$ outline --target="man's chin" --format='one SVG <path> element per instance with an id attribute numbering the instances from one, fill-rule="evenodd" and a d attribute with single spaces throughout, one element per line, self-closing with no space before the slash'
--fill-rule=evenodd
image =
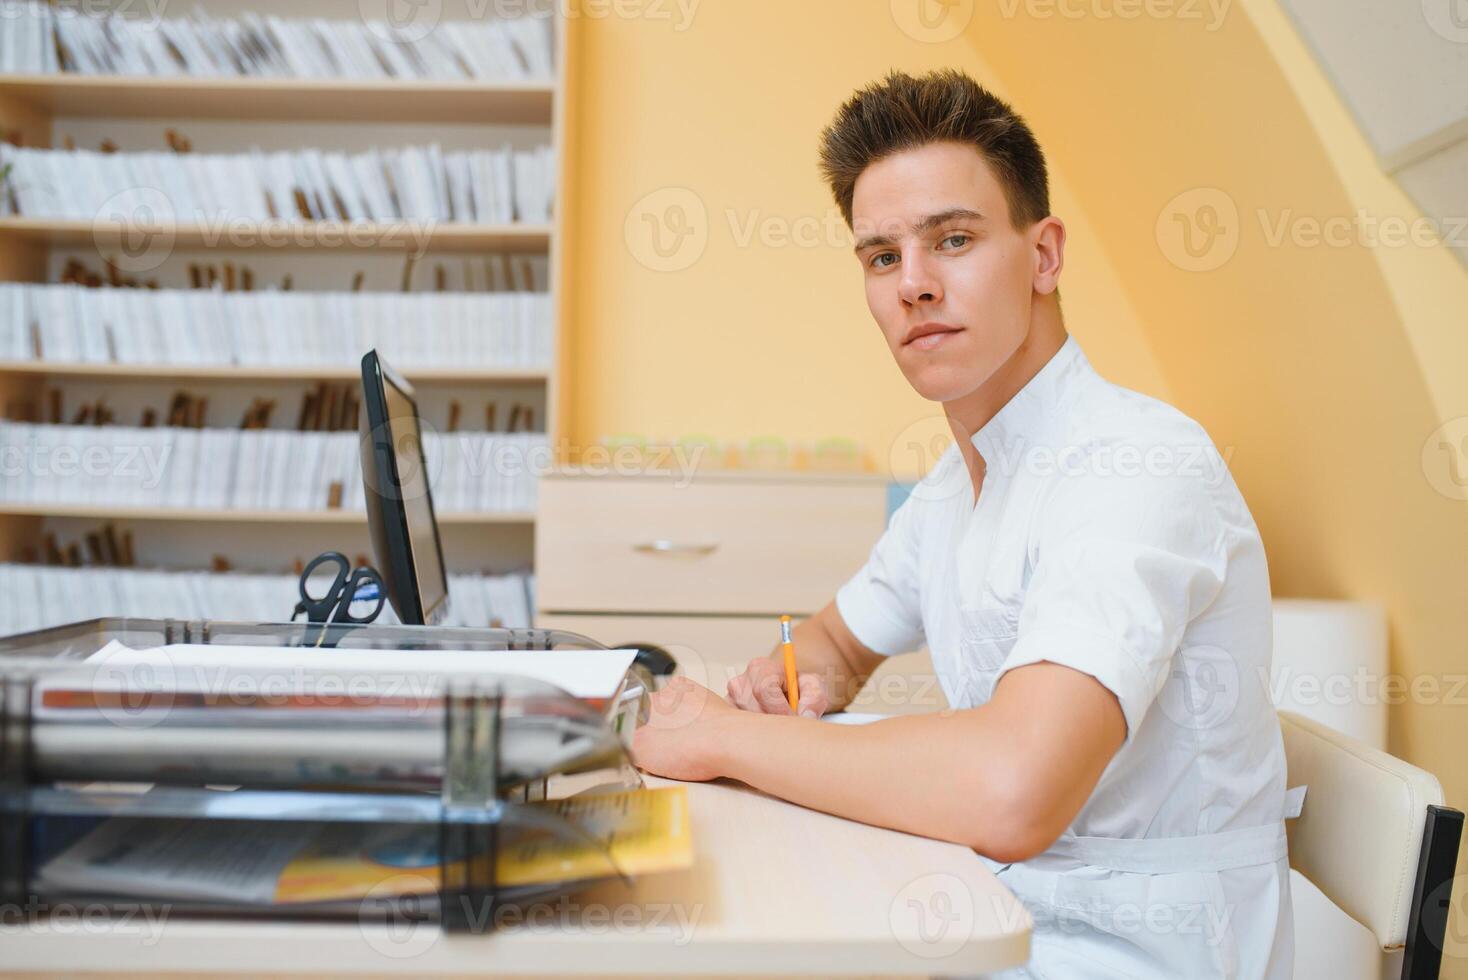
<path id="1" fill-rule="evenodd" d="M 913 389 L 924 399 L 935 402 L 944 403 L 959 399 L 975 390 L 982 382 L 969 377 L 965 377 L 955 371 L 928 365 L 922 369 L 912 372 L 903 372 L 906 378 Z"/>

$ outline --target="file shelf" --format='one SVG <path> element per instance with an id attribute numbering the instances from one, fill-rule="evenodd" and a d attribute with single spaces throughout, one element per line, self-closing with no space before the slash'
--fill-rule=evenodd
<path id="1" fill-rule="evenodd" d="M 232 380 L 291 381 L 347 381 L 359 379 L 361 375 L 358 367 L 346 365 L 296 366 L 149 364 L 115 363 L 71 363 L 41 360 L 27 361 L 0 361 L 0 378 L 6 375 L 60 378 L 151 378 L 186 381 Z M 403 368 L 400 373 L 415 384 L 442 383 L 482 383 L 540 385 L 548 380 L 549 372 L 541 369 L 477 369 L 470 367 Z"/>
<path id="2" fill-rule="evenodd" d="M 554 75 L 548 80 L 410 80 L 232 77 L 166 77 L 72 74 L 0 74 L 0 131 L 17 134 L 27 147 L 59 146 L 62 120 L 162 121 L 185 128 L 192 121 L 260 126 L 275 123 L 344 123 L 369 128 L 396 125 L 540 127 L 555 154 L 554 205 L 549 223 L 474 224 L 446 222 L 293 222 L 168 224 L 151 227 L 30 217 L 0 217 L 0 281 L 46 282 L 53 273 L 53 251 L 98 249 L 133 248 L 143 235 L 165 235 L 174 250 L 205 255 L 285 253 L 304 265 L 333 254 L 402 256 L 418 249 L 451 257 L 501 253 L 544 256 L 549 271 L 551 355 L 548 367 L 504 368 L 470 364 L 403 369 L 406 376 L 419 385 L 481 384 L 518 386 L 544 396 L 543 430 L 556 445 L 567 393 L 557 377 L 564 358 L 566 287 L 564 222 L 567 212 L 567 70 L 573 41 L 567 20 L 557 16 L 553 28 Z M 49 384 L 186 382 L 203 386 L 241 382 L 350 382 L 360 376 L 355 365 L 215 365 L 57 362 L 0 360 L 0 402 L 38 400 Z M 0 560 L 10 560 L 41 542 L 49 518 L 73 518 L 250 526 L 289 545 L 295 530 L 309 523 L 337 526 L 366 525 L 364 512 L 187 509 L 44 504 L 0 504 Z M 534 511 L 438 514 L 445 526 L 534 526 Z M 209 554 L 170 554 L 170 565 L 208 566 Z"/>
<path id="3" fill-rule="evenodd" d="M 555 84 L 539 82 L 407 81 L 116 76 L 62 74 L 52 75 L 0 74 L 0 98 L 24 105 L 33 113 L 52 116 L 100 115 L 115 118 L 155 118 L 444 123 L 476 123 L 488 119 L 509 124 L 551 124 Z"/>
<path id="4" fill-rule="evenodd" d="M 544 252 L 550 245 L 552 226 L 539 224 L 478 225 L 462 223 L 410 221 L 381 223 L 336 221 L 183 223 L 147 226 L 107 221 L 60 220 L 6 216 L 0 219 L 0 240 L 12 240 L 25 246 L 121 246 L 126 240 L 152 242 L 162 239 L 176 249 L 218 249 L 230 251 L 300 251 L 316 249 L 347 251 L 381 250 L 407 252 L 423 246 L 437 252 Z"/>
<path id="5" fill-rule="evenodd" d="M 81 505 L 0 503 L 0 516 L 20 518 L 42 517 L 145 521 L 183 521 L 255 524 L 299 524 L 303 523 L 366 524 L 366 511 L 344 510 L 316 510 L 308 511 L 119 507 Z M 440 512 L 435 514 L 440 525 L 530 524 L 535 520 L 535 513 L 527 511 L 456 512 Z"/>

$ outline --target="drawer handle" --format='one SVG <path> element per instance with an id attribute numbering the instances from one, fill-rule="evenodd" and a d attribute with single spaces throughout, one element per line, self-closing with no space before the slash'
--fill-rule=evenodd
<path id="1" fill-rule="evenodd" d="M 682 544 L 664 539 L 659 539 L 645 543 L 635 545 L 634 550 L 646 554 L 695 557 L 705 556 L 713 553 L 718 547 L 718 543 L 698 544 Z"/>

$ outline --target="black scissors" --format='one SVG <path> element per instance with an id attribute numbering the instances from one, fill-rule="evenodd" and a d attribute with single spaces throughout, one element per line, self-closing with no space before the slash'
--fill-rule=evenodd
<path id="1" fill-rule="evenodd" d="M 312 624 L 330 624 L 341 623 L 364 624 L 373 622 L 379 615 L 386 601 L 386 591 L 379 573 L 369 566 L 353 569 L 350 561 L 340 552 L 324 552 L 311 561 L 301 574 L 299 585 L 301 600 L 295 608 L 292 619 L 304 612 Z M 323 596 L 318 597 L 311 594 L 308 583 L 314 571 L 320 566 L 327 563 L 335 564 L 337 568 L 334 581 Z M 352 602 L 376 599 L 376 604 L 369 614 L 358 616 L 351 611 Z"/>

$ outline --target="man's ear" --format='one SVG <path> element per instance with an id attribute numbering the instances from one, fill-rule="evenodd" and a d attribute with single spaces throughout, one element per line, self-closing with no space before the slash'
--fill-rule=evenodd
<path id="1" fill-rule="evenodd" d="M 1042 219 L 1032 227 L 1030 234 L 1034 243 L 1035 268 L 1032 287 L 1037 294 L 1046 295 L 1056 291 L 1063 267 L 1066 230 L 1064 224 L 1058 217 L 1051 215 Z"/>

